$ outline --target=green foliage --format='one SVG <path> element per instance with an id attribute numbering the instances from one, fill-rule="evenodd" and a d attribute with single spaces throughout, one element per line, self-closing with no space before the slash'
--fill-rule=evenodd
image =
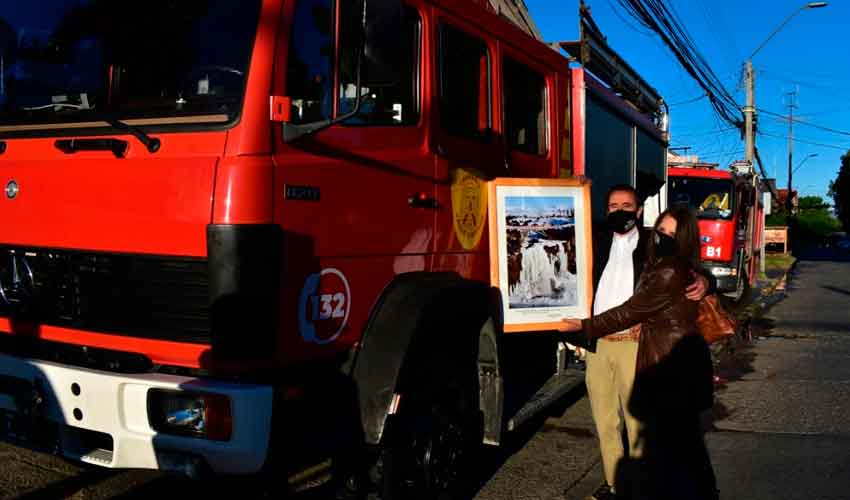
<path id="1" fill-rule="evenodd" d="M 766 216 L 765 225 L 768 226 L 787 226 L 787 216 L 783 213 L 773 213 Z"/>
<path id="2" fill-rule="evenodd" d="M 829 205 L 819 196 L 804 196 L 798 200 L 798 206 L 800 210 L 823 209 L 828 209 Z"/>
<path id="3" fill-rule="evenodd" d="M 808 242 L 809 243 L 816 243 L 826 241 L 831 234 L 841 229 L 841 223 L 830 214 L 828 210 L 828 206 L 820 196 L 807 196 L 799 199 L 799 213 L 793 224 L 794 234 L 798 243 Z"/>
<path id="4" fill-rule="evenodd" d="M 841 165 L 836 179 L 830 183 L 829 190 L 829 195 L 834 199 L 835 212 L 845 231 L 850 232 L 850 149 L 848 152 L 841 157 Z"/>

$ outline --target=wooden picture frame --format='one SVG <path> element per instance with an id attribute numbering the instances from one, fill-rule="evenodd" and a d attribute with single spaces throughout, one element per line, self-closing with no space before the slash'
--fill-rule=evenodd
<path id="1" fill-rule="evenodd" d="M 561 179 L 497 178 L 489 182 L 489 200 L 488 204 L 491 284 L 501 291 L 504 332 L 546 331 L 555 329 L 565 317 L 580 319 L 590 317 L 593 293 L 592 286 L 592 242 L 590 182 L 586 180 Z"/>

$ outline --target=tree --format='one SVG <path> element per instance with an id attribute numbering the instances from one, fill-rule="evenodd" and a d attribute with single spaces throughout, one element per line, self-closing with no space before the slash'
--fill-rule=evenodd
<path id="1" fill-rule="evenodd" d="M 833 233 L 839 230 L 841 226 L 840 222 L 829 213 L 828 206 L 820 196 L 806 196 L 799 199 L 799 214 L 794 222 L 795 236 L 797 243 L 802 243 L 813 244 L 826 242 Z"/>
<path id="2" fill-rule="evenodd" d="M 841 165 L 836 179 L 829 183 L 829 195 L 833 198 L 836 216 L 841 223 L 845 231 L 850 232 L 850 149 L 848 152 L 841 157 Z"/>

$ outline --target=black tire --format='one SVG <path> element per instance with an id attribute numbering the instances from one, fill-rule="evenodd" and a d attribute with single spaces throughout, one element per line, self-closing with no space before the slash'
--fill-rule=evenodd
<path id="1" fill-rule="evenodd" d="M 377 484 L 382 500 L 457 500 L 471 497 L 469 492 L 472 464 L 482 445 L 483 423 L 478 406 L 477 382 L 474 386 L 471 382 L 462 386 L 456 382 L 439 392 L 433 402 L 404 400 L 401 404 L 403 409 L 389 421 L 384 446 L 380 454 L 373 479 Z"/>
<path id="2" fill-rule="evenodd" d="M 742 256 L 739 260 L 736 289 L 732 298 L 733 302 L 739 303 L 747 298 L 750 286 L 749 283 L 749 276 L 746 270 L 746 261 Z"/>

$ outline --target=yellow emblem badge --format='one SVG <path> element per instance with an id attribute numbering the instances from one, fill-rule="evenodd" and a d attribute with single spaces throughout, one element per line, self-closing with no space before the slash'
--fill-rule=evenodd
<path id="1" fill-rule="evenodd" d="M 462 247 L 467 250 L 473 250 L 480 242 L 487 216 L 487 183 L 475 175 L 472 171 L 460 168 L 453 170 L 451 190 L 453 223 L 456 236 Z"/>

